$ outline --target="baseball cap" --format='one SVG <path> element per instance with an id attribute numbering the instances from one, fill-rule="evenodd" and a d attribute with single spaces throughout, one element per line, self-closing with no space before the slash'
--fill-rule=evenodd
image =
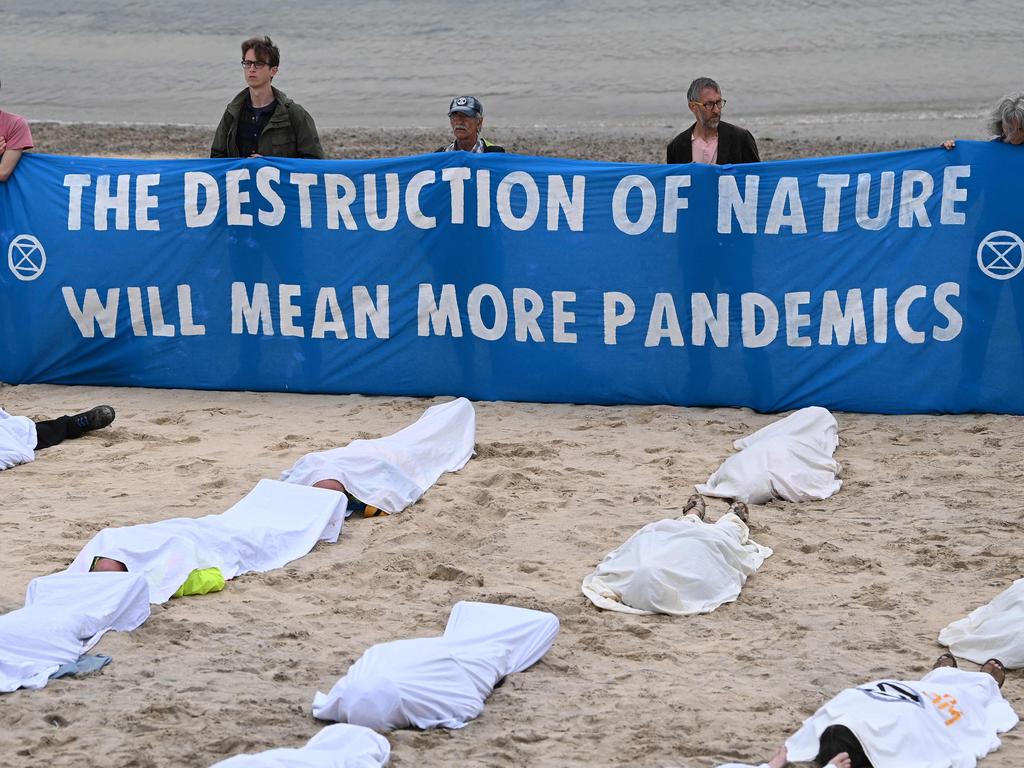
<path id="1" fill-rule="evenodd" d="M 480 117 L 483 113 L 482 103 L 473 96 L 461 96 L 453 99 L 450 104 L 448 114 L 461 113 L 474 117 Z"/>

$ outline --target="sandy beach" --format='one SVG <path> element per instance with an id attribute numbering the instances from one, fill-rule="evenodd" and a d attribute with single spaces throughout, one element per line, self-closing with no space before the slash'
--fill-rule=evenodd
<path id="1" fill-rule="evenodd" d="M 742 409 L 611 407 L 480 402 L 475 457 L 400 516 L 349 520 L 340 539 L 275 572 L 239 577 L 221 593 L 155 605 L 150 621 L 132 633 L 109 633 L 95 649 L 115 659 L 102 673 L 0 696 L 0 763 L 6 766 L 206 766 L 235 753 L 302 744 L 323 726 L 309 715 L 313 693 L 328 688 L 368 646 L 382 641 L 439 634 L 456 600 L 493 601 L 552 611 L 561 619 L 561 633 L 546 658 L 493 693 L 482 716 L 460 731 L 391 732 L 393 766 L 701 766 L 765 760 L 820 704 L 845 687 L 879 677 L 918 679 L 938 656 L 937 632 L 1023 576 L 1017 534 L 1023 509 L 1024 418 L 1003 415 L 891 416 L 838 413 L 844 488 L 828 501 L 752 507 L 752 536 L 776 552 L 748 582 L 738 601 L 697 618 L 641 617 L 598 611 L 580 594 L 580 582 L 607 553 L 645 523 L 676 515 L 691 492 L 732 452 L 731 442 L 779 418 Z M 19 608 L 30 579 L 62 569 L 100 528 L 222 512 L 264 477 L 274 478 L 304 453 L 391 433 L 443 398 L 424 399 L 0 384 L 0 406 L 12 413 L 44 419 L 107 402 L 118 410 L 113 427 L 39 453 L 36 462 L 0 473 L 0 613 Z M 66 125 L 32 124 L 37 151 L 88 156 L 205 156 L 211 132 L 196 127 Z M 627 140 L 609 135 L 516 130 L 491 137 L 522 153 L 659 163 L 669 134 Z M 435 131 L 324 132 L 328 157 L 392 156 L 433 149 L 445 136 Z M 899 149 L 927 142 L 761 139 L 764 160 Z M 982 766 L 1007 768 L 1024 764 L 1024 730 L 1017 728 Z M 1020 711 L 1024 674 L 1010 672 L 1003 694 Z M 725 503 L 709 502 L 709 519 L 725 513 Z"/>

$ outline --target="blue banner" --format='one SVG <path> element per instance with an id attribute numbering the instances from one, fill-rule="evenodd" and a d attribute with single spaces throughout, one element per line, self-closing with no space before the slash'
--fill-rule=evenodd
<path id="1" fill-rule="evenodd" d="M 124 160 L 27 155 L 0 192 L 0 246 L 8 261 L 0 273 L 0 381 L 402 395 L 464 395 L 471 398 L 562 402 L 748 406 L 767 412 L 819 404 L 833 409 L 888 413 L 982 411 L 1024 413 L 1024 276 L 1024 149 L 993 143 L 960 142 L 955 148 L 719 167 L 628 165 L 508 155 L 449 153 L 367 161 L 241 160 Z"/>

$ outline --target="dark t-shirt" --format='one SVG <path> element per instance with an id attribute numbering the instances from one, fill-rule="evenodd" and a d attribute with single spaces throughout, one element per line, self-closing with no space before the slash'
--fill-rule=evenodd
<path id="1" fill-rule="evenodd" d="M 241 157 L 248 157 L 257 151 L 260 136 L 270 119 L 277 106 L 276 99 L 266 106 L 257 108 L 252 106 L 251 98 L 247 95 L 239 117 L 239 123 L 236 135 L 237 148 Z"/>

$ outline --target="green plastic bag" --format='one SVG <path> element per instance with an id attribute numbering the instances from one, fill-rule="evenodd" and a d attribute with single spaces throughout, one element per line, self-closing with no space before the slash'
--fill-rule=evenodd
<path id="1" fill-rule="evenodd" d="M 178 597 L 200 595 L 221 591 L 226 583 L 220 568 L 212 567 L 210 568 L 192 570 L 185 582 L 171 597 Z"/>

